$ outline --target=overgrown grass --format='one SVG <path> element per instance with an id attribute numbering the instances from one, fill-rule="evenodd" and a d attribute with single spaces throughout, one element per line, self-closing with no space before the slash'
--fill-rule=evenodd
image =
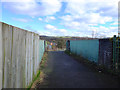
<path id="1" fill-rule="evenodd" d="M 36 75 L 34 77 L 33 75 L 33 80 L 30 84 L 29 86 L 28 84 L 27 90 L 30 90 L 32 86 L 35 82 L 36 80 L 40 81 L 41 80 L 40 75 L 41 74 L 44 67 L 45 67 L 46 59 L 47 61 L 48 52 L 46 51 L 43 56 L 42 59 L 41 63 L 40 64 L 39 70 L 38 70 Z"/>
<path id="2" fill-rule="evenodd" d="M 27 88 L 27 90 L 31 90 L 30 89 L 35 81 L 37 80 L 40 75 L 40 69 L 39 71 L 38 69 L 37 74 L 36 76 L 33 76 L 33 80 Z"/>
<path id="3" fill-rule="evenodd" d="M 48 53 L 48 52 L 47 50 L 44 54 L 44 55 L 40 64 L 40 70 L 42 70 L 45 66 L 45 64 L 47 59 Z"/>
<path id="4" fill-rule="evenodd" d="M 95 71 L 107 74 L 114 76 L 118 76 L 117 77 L 120 81 L 120 71 L 115 72 L 114 70 L 105 68 L 105 66 L 103 65 L 98 65 L 94 62 L 92 62 L 84 58 L 80 55 L 75 55 L 77 54 L 71 53 L 71 52 L 66 50 L 65 53 L 67 54 L 79 62 L 81 62 L 81 63 Z"/>

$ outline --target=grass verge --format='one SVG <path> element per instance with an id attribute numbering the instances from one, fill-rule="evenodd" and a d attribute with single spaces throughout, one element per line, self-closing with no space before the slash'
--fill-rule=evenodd
<path id="1" fill-rule="evenodd" d="M 47 58 L 48 54 L 48 52 L 46 51 L 43 56 L 42 59 L 41 64 L 40 62 L 39 70 L 37 72 L 36 76 L 33 76 L 33 80 L 27 88 L 27 90 L 33 90 L 31 89 L 35 88 L 36 83 L 41 81 L 43 77 L 43 73 L 42 70 L 44 69 Z"/>
<path id="2" fill-rule="evenodd" d="M 33 80 L 27 88 L 27 90 L 30 90 L 34 82 L 38 79 L 41 72 L 40 71 L 39 69 L 37 72 L 37 75 L 35 76 L 33 76 Z"/>

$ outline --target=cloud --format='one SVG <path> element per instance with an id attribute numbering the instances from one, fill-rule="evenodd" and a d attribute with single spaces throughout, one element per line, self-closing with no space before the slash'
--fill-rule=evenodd
<path id="1" fill-rule="evenodd" d="M 64 27 L 66 27 L 68 29 L 72 29 L 73 31 L 73 29 L 82 31 L 86 31 L 88 29 L 88 25 L 87 24 L 74 21 L 70 21 L 72 22 L 64 22 L 60 24 L 64 25 Z"/>
<path id="2" fill-rule="evenodd" d="M 1 0 L 4 1 L 3 4 L 4 8 L 5 8 L 15 13 L 22 15 L 28 15 L 32 17 L 34 17 L 39 16 L 38 20 L 41 21 L 47 22 L 48 24 L 44 27 L 46 31 L 41 33 L 52 35 L 59 35 L 84 36 L 92 36 L 92 32 L 96 33 L 96 36 L 99 37 L 113 36 L 113 34 L 117 34 L 118 31 L 117 28 L 112 26 L 117 25 L 118 13 L 118 0 L 19 0 L 13 0 L 13 2 L 9 2 L 12 0 Z M 61 29 L 60 29 L 56 26 L 51 25 L 51 22 L 55 20 L 58 21 L 59 21 L 57 17 L 53 16 L 60 11 L 61 11 L 59 16 L 58 14 L 58 16 L 60 20 L 60 25 L 62 25 L 65 27 Z M 23 22 L 27 22 L 29 21 L 24 19 L 20 18 L 18 19 L 14 19 L 14 20 Z M 64 11 L 62 11 L 61 6 L 63 1 L 67 3 L 64 9 L 64 5 L 63 4 Z M 109 27 L 106 27 L 107 23 L 112 23 Z M 44 16 L 44 18 L 40 18 L 43 16 Z M 104 25 L 104 26 L 101 25 L 105 24 Z M 112 22 L 114 22 L 113 24 Z"/>
<path id="3" fill-rule="evenodd" d="M 78 30 L 73 30 L 73 31 L 72 33 L 69 29 L 69 31 L 65 29 L 59 29 L 56 27 L 52 25 L 48 24 L 45 26 L 45 32 L 41 34 L 46 35 L 48 35 L 48 33 L 50 37 L 51 35 L 56 36 L 72 36 L 87 37 L 92 37 L 93 32 L 94 34 L 93 38 L 94 37 L 101 38 L 112 37 L 114 35 L 118 35 L 118 27 L 109 27 L 101 26 L 97 27 L 99 26 L 95 27 L 93 26 L 89 27 L 85 28 L 87 29 L 83 28 L 79 28 Z M 85 23 L 84 25 L 86 25 Z M 82 25 L 83 27 L 83 24 Z"/>
<path id="4" fill-rule="evenodd" d="M 2 21 L 2 3 L 0 1 L 0 21 Z"/>
<path id="5" fill-rule="evenodd" d="M 60 17 L 62 20 L 67 21 L 72 21 L 74 19 L 73 16 L 70 15 L 67 15 Z"/>
<path id="6" fill-rule="evenodd" d="M 106 37 L 112 37 L 114 35 L 118 35 L 118 27 L 110 27 L 100 26 L 98 27 L 92 27 L 91 30 L 95 32 L 98 38 L 99 37 L 103 36 Z"/>
<path id="7" fill-rule="evenodd" d="M 118 22 L 115 22 L 110 25 L 118 25 Z"/>
<path id="8" fill-rule="evenodd" d="M 32 20 L 29 19 L 21 18 L 12 18 L 13 20 L 22 22 L 26 23 Z"/>
<path id="9" fill-rule="evenodd" d="M 107 22 L 112 22 L 113 21 L 112 17 L 106 16 L 100 16 L 100 14 L 98 13 L 90 13 L 90 15 L 87 15 L 89 18 L 87 22 L 87 23 L 100 24 L 105 24 Z"/>
<path id="10" fill-rule="evenodd" d="M 29 2 L 34 0 L 1 0 L 1 2 Z"/>
<path id="11" fill-rule="evenodd" d="M 100 24 L 106 24 L 108 22 L 112 22 L 113 20 L 113 18 L 111 17 L 107 17 L 105 16 L 103 17 L 99 15 L 101 14 L 97 13 L 87 13 L 81 16 L 79 15 L 66 15 L 61 17 L 61 21 L 62 19 L 61 24 L 64 25 L 66 28 L 71 29 L 78 29 L 82 31 L 85 30 L 86 31 L 89 27 L 90 29 L 89 25 L 91 24 L 95 24 L 93 25 L 97 24 L 95 25 Z"/>
<path id="12" fill-rule="evenodd" d="M 39 21 L 41 21 L 49 23 L 52 21 L 56 20 L 57 19 L 53 16 L 47 16 L 44 18 L 38 18 Z"/>
<path id="13" fill-rule="evenodd" d="M 72 14 L 76 15 L 74 14 L 78 14 L 81 15 L 79 14 L 91 13 L 89 12 L 95 13 L 99 13 L 104 16 L 108 15 L 106 16 L 112 16 L 112 17 L 117 15 L 118 1 L 120 0 L 88 0 L 90 1 L 86 0 L 65 0 L 68 2 L 67 7 L 65 11 L 68 13 Z M 116 13 L 111 13 L 114 11 Z"/>
<path id="14" fill-rule="evenodd" d="M 117 33 L 117 29 L 115 28 L 114 27 L 114 31 L 112 26 L 106 27 L 105 26 L 109 22 L 117 22 L 117 17 L 118 19 L 117 15 L 118 5 L 118 0 L 105 0 L 107 1 L 102 0 L 98 1 L 92 0 L 87 1 L 85 0 L 66 0 L 67 4 L 65 11 L 65 13 L 68 13 L 63 16 L 59 18 L 62 20 L 60 24 L 64 26 L 66 29 L 70 29 L 75 31 L 73 32 L 78 32 L 81 34 L 79 35 L 86 34 L 82 36 L 86 36 L 85 35 L 91 36 L 92 32 L 92 31 L 96 32 L 98 37 L 102 36 L 106 37 L 104 36 L 112 36 Z M 91 28 L 91 24 L 90 26 L 91 23 L 93 28 Z M 101 25 L 99 26 L 96 25 L 100 25 L 98 24 L 103 24 Z M 104 26 L 101 26 L 103 25 L 104 24 Z M 98 26 L 97 27 L 96 27 L 94 26 Z"/>
<path id="15" fill-rule="evenodd" d="M 48 16 L 45 18 L 45 22 L 49 22 L 57 19 L 53 16 Z"/>
<path id="16" fill-rule="evenodd" d="M 65 29 L 59 29 L 52 25 L 48 24 L 44 27 L 46 29 L 44 30 L 48 30 L 46 31 L 51 33 L 51 35 L 55 35 L 56 37 L 56 35 L 61 36 L 63 36 L 67 34 L 67 30 Z"/>
<path id="17" fill-rule="evenodd" d="M 38 16 L 42 16 L 51 15 L 55 14 L 55 13 L 60 11 L 61 7 L 61 2 L 58 0 L 51 0 L 53 1 L 49 0 L 45 0 L 47 1 L 41 0 L 39 1 L 41 2 L 36 2 L 36 0 L 26 0 L 28 1 L 22 0 L 21 1 L 21 2 L 2 2 L 4 7 L 7 9 L 8 9 L 13 12 L 18 14 L 27 15 L 32 16 L 30 17 Z M 26 1 L 24 2 L 22 1 L 24 1 Z"/>
<path id="18" fill-rule="evenodd" d="M 50 36 L 54 36 L 54 34 L 48 31 L 42 31 L 44 32 L 39 31 L 39 33 L 38 31 L 39 35 L 43 35 Z"/>
<path id="19" fill-rule="evenodd" d="M 45 29 L 50 30 L 57 30 L 57 28 L 56 27 L 49 24 L 48 23 L 45 27 Z"/>
<path id="20" fill-rule="evenodd" d="M 107 1 L 102 0 L 98 1 L 92 0 L 87 1 L 85 0 L 65 0 L 67 1 L 67 5 L 65 11 L 65 12 L 69 14 L 61 17 L 61 19 L 64 21 L 62 22 L 67 21 L 73 22 L 74 21 L 83 22 L 87 24 L 104 24 L 108 22 L 116 21 L 118 17 L 117 18 L 118 12 L 117 14 L 118 8 L 118 0 L 105 0 Z"/>
<path id="21" fill-rule="evenodd" d="M 42 18 L 38 18 L 39 22 L 40 21 L 44 20 Z"/>

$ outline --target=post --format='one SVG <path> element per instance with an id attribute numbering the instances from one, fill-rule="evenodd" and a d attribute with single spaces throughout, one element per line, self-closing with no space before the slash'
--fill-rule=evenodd
<path id="1" fill-rule="evenodd" d="M 113 40 L 113 67 L 115 70 L 116 64 L 116 35 L 114 35 Z"/>
<path id="2" fill-rule="evenodd" d="M 119 37 L 118 35 L 117 47 L 117 66 L 116 67 L 118 71 L 119 67 L 118 69 L 119 59 Z"/>
<path id="3" fill-rule="evenodd" d="M 2 22 L 0 22 L 0 90 L 2 89 Z"/>

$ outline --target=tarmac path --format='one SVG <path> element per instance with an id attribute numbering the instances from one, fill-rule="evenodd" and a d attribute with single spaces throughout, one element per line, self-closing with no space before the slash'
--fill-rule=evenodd
<path id="1" fill-rule="evenodd" d="M 45 74 L 47 74 L 47 76 L 44 81 L 44 82 L 37 86 L 37 88 L 116 88 L 120 87 L 120 85 L 117 79 L 112 77 L 108 75 L 103 74 L 98 72 L 96 72 L 83 65 L 83 64 L 78 62 L 66 54 L 65 55 L 64 51 L 50 51 L 49 53 L 48 51 L 48 56 L 47 65 L 44 70 Z"/>

